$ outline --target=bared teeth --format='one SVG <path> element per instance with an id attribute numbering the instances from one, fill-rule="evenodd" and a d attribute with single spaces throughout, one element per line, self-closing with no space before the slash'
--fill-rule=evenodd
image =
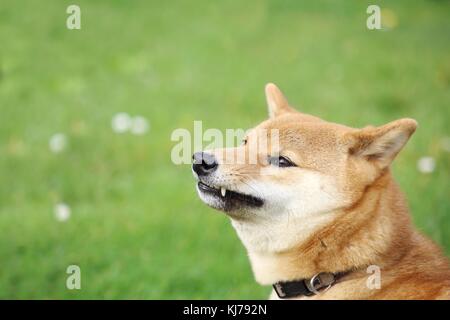
<path id="1" fill-rule="evenodd" d="M 225 197 L 226 193 L 226 189 L 222 187 L 220 189 L 222 197 Z"/>

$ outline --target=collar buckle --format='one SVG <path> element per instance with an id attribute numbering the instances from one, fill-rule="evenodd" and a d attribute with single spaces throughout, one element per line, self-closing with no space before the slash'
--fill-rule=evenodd
<path id="1" fill-rule="evenodd" d="M 335 283 L 336 279 L 334 274 L 329 272 L 323 272 L 321 273 L 316 274 L 310 279 L 305 281 L 305 284 L 309 291 L 310 291 L 315 294 L 319 294 L 319 290 L 324 292 L 325 291 L 326 291 Z"/>

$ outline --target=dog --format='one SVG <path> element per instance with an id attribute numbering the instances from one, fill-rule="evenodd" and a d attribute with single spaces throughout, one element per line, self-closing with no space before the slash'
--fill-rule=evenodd
<path id="1" fill-rule="evenodd" d="M 450 299 L 450 266 L 440 248 L 413 227 L 405 198 L 391 175 L 390 164 L 416 130 L 417 121 L 405 118 L 377 127 L 370 126 L 358 129 L 325 121 L 317 117 L 299 112 L 292 108 L 276 85 L 269 83 L 265 88 L 270 118 L 248 131 L 242 145 L 235 148 L 217 149 L 194 153 L 192 169 L 197 182 L 197 191 L 201 200 L 209 206 L 226 213 L 247 251 L 257 283 L 274 286 L 270 298 L 277 299 Z M 268 139 L 267 148 L 255 151 L 255 140 Z M 246 161 L 225 161 L 240 157 Z M 269 132 L 277 132 L 276 141 Z M 250 164 L 250 156 L 257 160 Z"/>

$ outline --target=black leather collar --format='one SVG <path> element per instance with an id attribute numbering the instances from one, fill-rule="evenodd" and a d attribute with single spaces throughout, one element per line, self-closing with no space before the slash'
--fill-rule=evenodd
<path id="1" fill-rule="evenodd" d="M 329 289 L 338 279 L 349 273 L 350 272 L 342 272 L 336 273 L 322 272 L 324 273 L 319 273 L 308 279 L 303 279 L 291 281 L 282 282 L 278 282 L 273 285 L 273 287 L 279 298 L 284 299 L 302 296 L 311 296 L 319 293 L 320 291 Z"/>

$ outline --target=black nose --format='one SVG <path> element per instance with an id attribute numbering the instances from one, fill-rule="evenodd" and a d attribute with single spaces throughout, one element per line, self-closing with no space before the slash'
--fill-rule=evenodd
<path id="1" fill-rule="evenodd" d="M 209 174 L 216 170 L 218 166 L 218 164 L 214 156 L 214 155 L 207 153 L 201 152 L 197 152 L 193 154 L 193 170 L 200 176 L 208 175 Z"/>

